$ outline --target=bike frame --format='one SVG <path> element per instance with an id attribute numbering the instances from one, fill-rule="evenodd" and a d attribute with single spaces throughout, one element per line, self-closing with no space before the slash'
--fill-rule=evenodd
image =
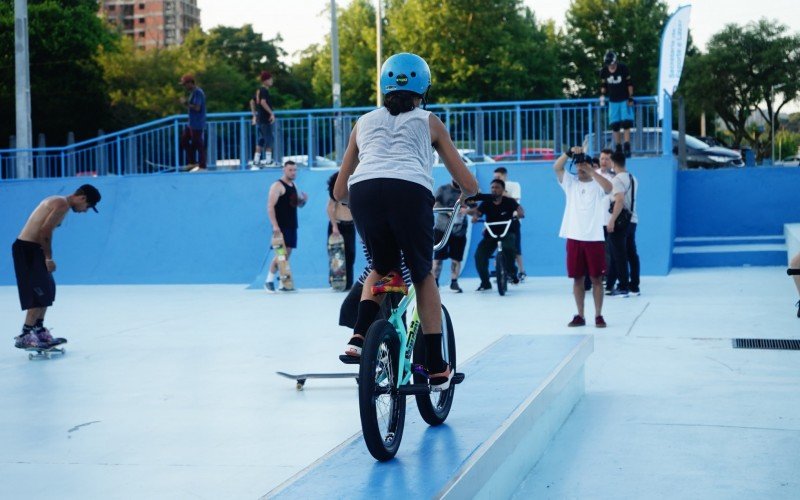
<path id="1" fill-rule="evenodd" d="M 416 293 L 413 284 L 408 288 L 408 292 L 397 306 L 393 308 L 388 320 L 396 331 L 400 340 L 400 351 L 397 381 L 397 388 L 410 382 L 413 375 L 412 364 L 413 351 L 420 327 L 420 319 L 416 305 L 412 308 L 411 319 L 407 330 L 402 317 L 411 304 L 415 302 Z M 448 240 L 455 220 L 455 215 L 460 208 L 461 203 L 459 199 L 452 208 L 434 208 L 434 213 L 451 213 L 451 217 L 441 241 L 435 244 L 433 250 L 434 252 L 442 248 Z M 449 363 L 449 352 L 444 349 L 444 362 Z M 445 320 L 443 311 L 441 315 L 443 325 Z"/>

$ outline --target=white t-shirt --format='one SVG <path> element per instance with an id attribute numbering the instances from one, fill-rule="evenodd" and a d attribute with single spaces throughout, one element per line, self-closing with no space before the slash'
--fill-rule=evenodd
<path id="1" fill-rule="evenodd" d="M 634 200 L 634 191 L 638 191 L 639 184 L 637 179 L 628 172 L 628 171 L 617 174 L 612 181 L 612 188 L 611 199 L 614 200 L 617 193 L 624 193 L 623 200 L 623 204 L 624 208 L 631 210 L 633 204 L 632 216 L 631 223 L 638 223 L 638 215 L 636 211 L 636 203 Z M 632 181 L 634 189 L 631 191 Z"/>
<path id="2" fill-rule="evenodd" d="M 429 118 L 430 112 L 419 108 L 393 116 L 383 106 L 360 117 L 357 122 L 356 141 L 359 152 L 359 164 L 349 179 L 348 187 L 360 181 L 379 178 L 388 178 L 404 180 L 421 184 L 433 192 L 433 149 L 431 142 Z"/>
<path id="3" fill-rule="evenodd" d="M 605 212 L 609 209 L 606 194 L 601 186 L 596 181 L 584 182 L 579 181 L 576 175 L 565 172 L 560 185 L 566 194 L 566 204 L 559 234 L 560 237 L 581 241 L 605 241 L 603 229 L 605 221 Z"/>
<path id="4" fill-rule="evenodd" d="M 518 182 L 510 181 L 505 181 L 506 196 L 510 197 L 514 199 L 519 203 L 521 202 L 521 186 Z"/>
<path id="5" fill-rule="evenodd" d="M 607 206 L 605 212 L 605 218 L 604 220 L 606 226 L 609 221 L 611 216 L 610 208 L 614 201 L 613 193 L 609 193 L 607 196 Z M 595 169 L 595 171 L 606 179 L 610 182 L 612 182 L 615 174 L 611 171 L 603 172 L 602 169 Z"/>

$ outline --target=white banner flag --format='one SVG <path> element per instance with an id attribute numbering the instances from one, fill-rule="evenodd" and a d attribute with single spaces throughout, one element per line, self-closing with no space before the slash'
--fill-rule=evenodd
<path id="1" fill-rule="evenodd" d="M 660 56 L 658 92 L 658 116 L 659 120 L 663 119 L 664 113 L 665 93 L 671 96 L 678 86 L 685 58 L 691 8 L 690 4 L 678 8 L 674 14 L 669 18 L 662 33 Z"/>

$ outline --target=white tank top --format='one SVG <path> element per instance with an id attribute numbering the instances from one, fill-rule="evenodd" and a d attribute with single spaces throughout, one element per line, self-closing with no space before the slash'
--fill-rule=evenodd
<path id="1" fill-rule="evenodd" d="M 356 141 L 359 151 L 359 163 L 353 175 L 349 178 L 348 187 L 360 181 L 379 178 L 388 178 L 404 180 L 417 183 L 425 187 L 433 193 L 433 177 L 432 173 L 433 157 L 429 120 L 430 112 L 419 108 L 394 116 L 383 106 L 360 117 L 357 123 Z"/>

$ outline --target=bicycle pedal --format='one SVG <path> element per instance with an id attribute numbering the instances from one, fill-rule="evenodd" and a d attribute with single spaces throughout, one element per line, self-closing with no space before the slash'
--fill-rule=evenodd
<path id="1" fill-rule="evenodd" d="M 465 374 L 463 373 L 456 372 L 451 381 L 452 384 L 459 384 L 464 381 L 465 377 Z"/>
<path id="2" fill-rule="evenodd" d="M 344 363 L 345 364 L 353 364 L 357 365 L 360 364 L 360 357 L 343 354 L 339 356 L 340 361 Z"/>
<path id="3" fill-rule="evenodd" d="M 399 395 L 420 395 L 429 394 L 431 391 L 430 386 L 426 383 L 424 384 L 408 384 L 404 385 L 399 388 Z"/>

